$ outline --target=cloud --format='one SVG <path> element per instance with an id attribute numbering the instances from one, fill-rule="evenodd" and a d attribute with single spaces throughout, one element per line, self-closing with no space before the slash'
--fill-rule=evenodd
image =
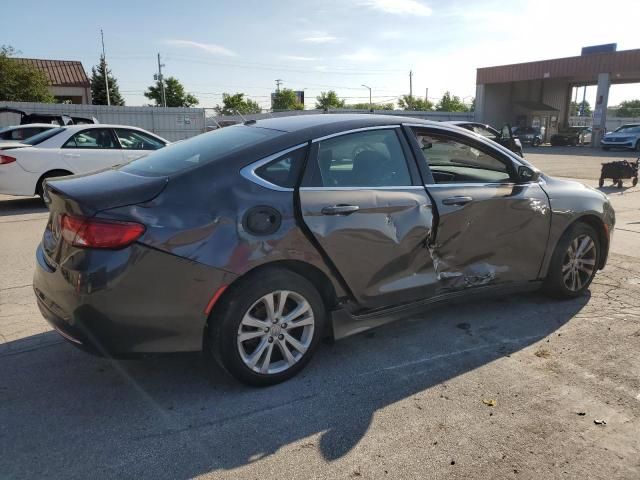
<path id="1" fill-rule="evenodd" d="M 282 58 L 286 60 L 297 61 L 301 61 L 305 62 L 310 61 L 314 61 L 318 59 L 314 57 L 299 56 L 293 55 L 283 55 Z"/>
<path id="2" fill-rule="evenodd" d="M 432 9 L 424 4 L 416 0 L 365 0 L 361 4 L 386 13 L 400 15 L 430 16 L 432 13 Z"/>
<path id="3" fill-rule="evenodd" d="M 307 32 L 305 37 L 299 39 L 303 42 L 319 44 L 328 43 L 332 43 L 338 41 L 338 37 L 331 35 L 326 32 L 320 31 L 314 32 Z"/>
<path id="4" fill-rule="evenodd" d="M 169 45 L 180 47 L 191 48 L 202 50 L 210 54 L 216 55 L 231 56 L 236 56 L 236 53 L 226 48 L 219 45 L 201 43 L 193 41 L 187 40 L 172 39 L 165 42 L 168 46 Z"/>
<path id="5" fill-rule="evenodd" d="M 344 54 L 340 56 L 341 59 L 356 62 L 370 62 L 374 61 L 378 59 L 378 55 L 371 50 L 366 48 L 364 48 L 348 54 Z"/>

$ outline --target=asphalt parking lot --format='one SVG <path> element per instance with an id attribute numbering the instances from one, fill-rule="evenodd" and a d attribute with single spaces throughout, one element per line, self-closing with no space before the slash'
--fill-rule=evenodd
<path id="1" fill-rule="evenodd" d="M 537 293 L 449 304 L 331 345 L 323 345 L 307 369 L 292 381 L 266 389 L 247 389 L 219 375 L 205 377 L 199 355 L 168 356 L 132 361 L 114 361 L 87 356 L 61 340 L 41 318 L 34 301 L 31 284 L 35 250 L 48 215 L 38 199 L 0 199 L 0 478 L 260 478 L 640 478 L 640 187 L 619 189 L 604 185 L 616 208 L 617 223 L 608 267 L 597 275 L 588 295 L 571 301 L 555 302 Z M 633 158 L 633 154 L 566 147 L 542 147 L 526 151 L 526 158 L 551 175 L 583 179 L 585 183 L 596 185 L 601 163 L 612 157 Z"/>

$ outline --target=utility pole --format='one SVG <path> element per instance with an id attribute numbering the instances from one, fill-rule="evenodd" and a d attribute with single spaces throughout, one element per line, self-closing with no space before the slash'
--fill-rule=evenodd
<path id="1" fill-rule="evenodd" d="M 429 103 L 428 102 L 428 86 L 425 90 L 425 102 Z"/>
<path id="2" fill-rule="evenodd" d="M 101 28 L 100 33 L 101 33 L 102 51 L 102 55 L 104 67 L 104 75 L 106 91 L 107 105 L 110 106 L 110 96 L 108 78 L 108 73 L 105 53 L 104 40 L 103 30 Z"/>
<path id="3" fill-rule="evenodd" d="M 160 82 L 161 89 L 162 103 L 163 107 L 167 108 L 166 99 L 166 95 L 164 82 L 163 80 L 162 69 L 165 65 L 161 63 L 160 54 L 160 53 L 157 54 L 158 68 L 158 73 L 153 77 Z"/>
<path id="4" fill-rule="evenodd" d="M 276 84 L 276 90 L 279 94 L 280 90 L 280 85 L 282 84 L 282 80 L 281 79 L 277 79 L 275 80 Z"/>
<path id="5" fill-rule="evenodd" d="M 409 76 L 410 92 L 409 94 L 411 98 L 413 97 L 412 92 L 412 78 L 413 74 L 411 70 L 410 69 Z"/>
<path id="6" fill-rule="evenodd" d="M 585 84 L 583 91 L 583 99 L 579 109 L 580 113 L 580 117 L 584 115 L 584 111 L 586 99 L 586 90 L 587 86 Z"/>
<path id="7" fill-rule="evenodd" d="M 369 97 L 370 111 L 373 111 L 372 100 L 372 91 L 371 87 L 370 87 L 366 85 L 362 84 L 361 86 L 362 86 L 368 89 L 369 91 Z"/>

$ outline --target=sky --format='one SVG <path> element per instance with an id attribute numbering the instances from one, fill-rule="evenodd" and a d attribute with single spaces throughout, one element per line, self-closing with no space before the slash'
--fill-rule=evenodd
<path id="1" fill-rule="evenodd" d="M 321 91 L 334 90 L 349 103 L 368 102 L 369 90 L 361 85 L 371 86 L 374 102 L 393 102 L 401 95 L 409 93 L 409 72 L 413 71 L 413 94 L 436 102 L 447 89 L 469 103 L 475 94 L 475 68 L 578 55 L 583 46 L 616 42 L 619 50 L 640 48 L 640 35 L 636 26 L 640 13 L 640 0 L 618 0 L 609 6 L 601 1 L 541 0 L 475 0 L 315 0 L 151 1 L 141 0 L 77 1 L 24 0 L 4 3 L 2 17 L 19 21 L 2 22 L 0 44 L 12 45 L 25 57 L 81 61 L 88 72 L 99 61 L 101 28 L 104 33 L 107 60 L 128 105 L 146 105 L 149 101 L 142 95 L 157 71 L 157 53 L 161 54 L 164 76 L 175 76 L 199 99 L 201 107 L 214 107 L 221 102 L 222 93 L 244 92 L 266 109 L 277 78 L 282 80 L 282 87 L 305 91 L 307 109 Z M 613 106 L 626 99 L 640 98 L 640 84 L 612 86 L 608 103 Z M 587 100 L 594 104 L 595 87 L 587 88 Z"/>

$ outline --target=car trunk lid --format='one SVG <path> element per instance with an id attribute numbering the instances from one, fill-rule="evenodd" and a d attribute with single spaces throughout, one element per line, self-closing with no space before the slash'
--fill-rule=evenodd
<path id="1" fill-rule="evenodd" d="M 61 222 L 63 214 L 88 217 L 95 216 L 98 212 L 109 209 L 147 202 L 153 199 L 162 192 L 168 181 L 168 177 L 145 177 L 110 169 L 95 173 L 77 176 L 63 177 L 45 181 L 44 196 L 50 212 L 49 218 L 44 232 L 42 244 L 46 260 L 52 268 L 56 268 L 62 252 Z"/>

